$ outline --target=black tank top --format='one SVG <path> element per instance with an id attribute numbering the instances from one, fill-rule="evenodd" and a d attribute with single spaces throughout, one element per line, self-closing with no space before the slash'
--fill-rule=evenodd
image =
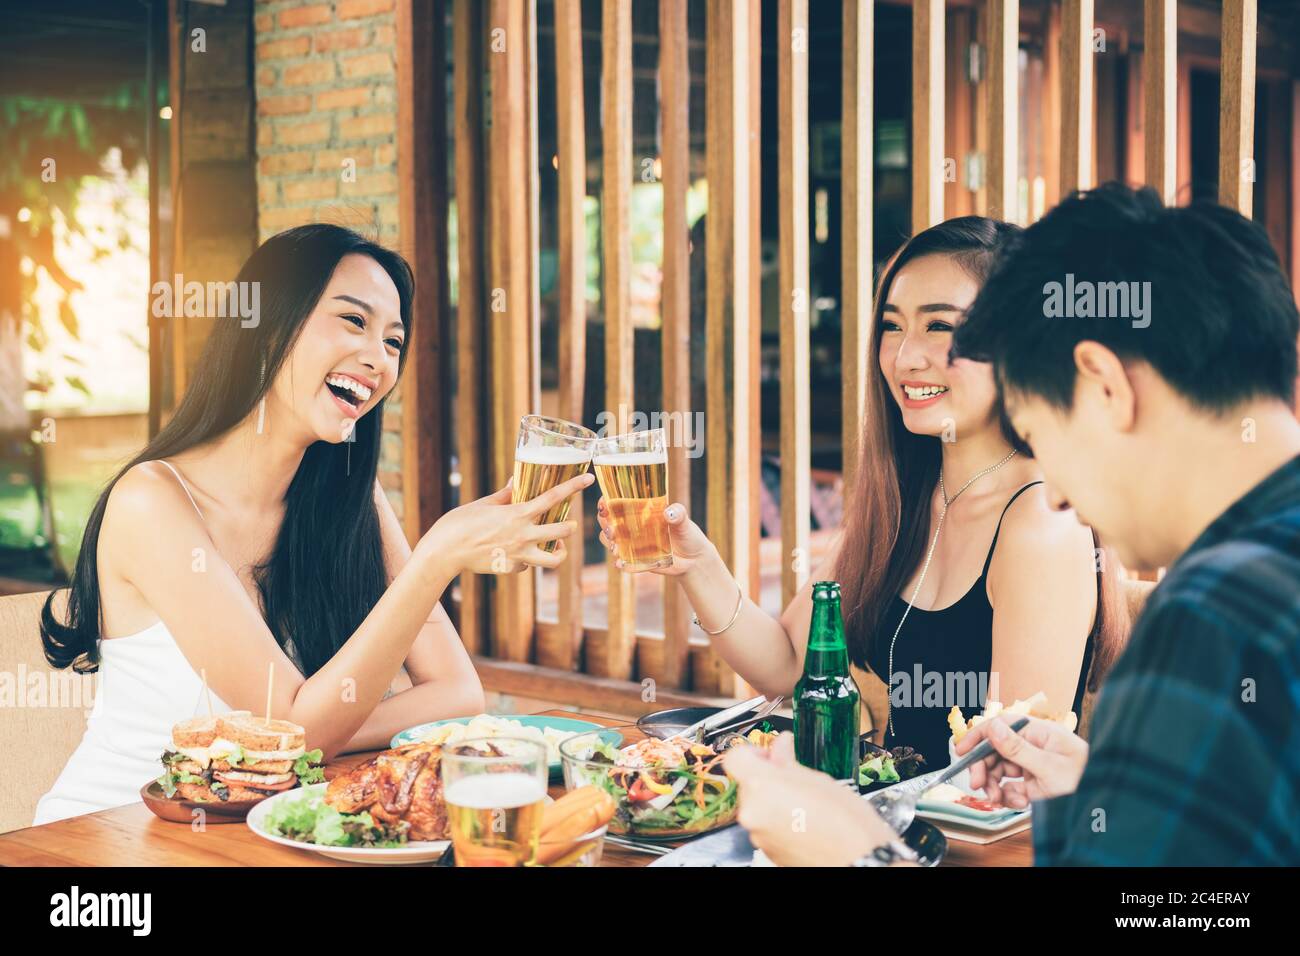
<path id="1" fill-rule="evenodd" d="M 908 615 L 894 647 L 893 672 L 901 678 L 891 688 L 893 735 L 885 728 L 885 747 L 908 745 L 925 755 L 927 769 L 941 769 L 949 764 L 947 713 L 955 703 L 967 719 L 983 711 L 991 669 L 993 609 L 987 596 L 987 576 L 1005 512 L 1022 493 L 1040 482 L 1036 480 L 1017 490 L 1002 511 L 979 579 L 957 602 L 943 609 L 928 611 L 914 607 Z M 887 683 L 889 644 L 908 604 L 895 594 L 882 621 L 882 633 L 868 664 Z M 1072 709 L 1079 716 L 1093 651 L 1094 630 L 1088 637 Z"/>

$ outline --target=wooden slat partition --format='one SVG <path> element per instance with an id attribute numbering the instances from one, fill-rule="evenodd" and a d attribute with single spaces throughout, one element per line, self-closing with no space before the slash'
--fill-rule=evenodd
<path id="1" fill-rule="evenodd" d="M 401 0 L 396 11 L 397 64 L 399 225 L 401 250 L 412 265 L 416 281 L 414 322 L 420 333 L 411 339 L 401 391 L 402 413 L 408 424 L 418 422 L 418 427 L 402 428 L 404 505 L 401 523 L 412 547 L 427 528 L 448 509 L 450 399 L 444 388 L 450 377 L 450 324 L 449 320 L 446 74 L 446 11 L 442 1 L 435 4 L 431 15 L 427 4 Z"/>
<path id="2" fill-rule="evenodd" d="M 1018 158 L 1019 154 L 1018 123 L 1019 109 L 1018 84 L 1019 0 L 988 0 L 988 33 L 989 127 L 987 216 L 1016 223 L 1020 218 L 1018 204 Z"/>
<path id="3" fill-rule="evenodd" d="M 1236 209 L 1247 217 L 1252 216 L 1254 169 L 1253 155 L 1257 21 L 1257 0 L 1223 0 L 1221 63 L 1221 104 L 1219 146 L 1219 203 Z"/>
<path id="4" fill-rule="evenodd" d="M 522 42 L 528 34 L 526 0 L 490 0 L 488 11 L 489 43 L 499 38 L 504 48 L 487 53 L 488 73 L 491 86 L 491 120 L 486 158 L 488 170 L 488 313 L 491 403 L 490 455 L 491 483 L 495 489 L 503 486 L 512 473 L 519 419 L 531 410 L 532 327 L 530 181 L 537 174 L 529 161 L 527 66 L 529 58 Z M 525 661 L 530 657 L 534 620 L 534 592 L 532 572 L 496 575 L 493 590 L 493 656 L 504 660 Z"/>
<path id="5" fill-rule="evenodd" d="M 663 201 L 663 265 L 662 306 L 663 408 L 669 423 L 680 422 L 678 435 L 669 434 L 668 483 L 670 498 L 690 509 L 690 460 L 687 456 L 685 429 L 691 426 L 689 228 L 685 209 L 690 176 L 689 107 L 690 77 L 688 46 L 687 0 L 659 0 L 660 44 L 659 79 L 662 140 L 661 150 Z M 664 578 L 664 649 L 660 682 L 671 687 L 689 687 L 689 658 L 690 610 L 680 586 Z"/>
<path id="6" fill-rule="evenodd" d="M 458 255 L 457 366 L 458 387 L 457 434 L 461 502 L 474 500 L 487 492 L 484 437 L 486 426 L 480 401 L 488 393 L 485 362 L 485 293 L 483 216 L 484 212 L 484 150 L 483 81 L 486 38 L 480 0 L 455 0 L 453 11 L 453 78 Z M 462 640 L 471 653 L 485 652 L 488 614 L 485 578 L 475 574 L 460 575 L 460 598 L 457 625 Z"/>
<path id="7" fill-rule="evenodd" d="M 1177 188 L 1176 158 L 1177 154 L 1176 126 L 1177 112 L 1177 0 L 1145 0 L 1144 21 L 1143 80 L 1143 146 L 1145 161 L 1145 183 L 1158 191 L 1166 205 L 1175 204 Z"/>
<path id="8" fill-rule="evenodd" d="M 632 149 L 632 55 L 631 6 L 623 0 L 604 0 L 602 10 L 603 169 L 602 198 L 602 240 L 603 250 L 602 301 L 605 335 L 605 400 L 609 434 L 621 434 L 630 430 L 629 416 L 633 408 L 633 330 L 630 313 L 630 269 L 629 200 L 633 172 Z M 635 651 L 634 632 L 636 578 L 616 568 L 612 554 L 607 558 L 609 635 L 599 655 L 588 654 L 588 671 L 599 676 L 626 678 L 632 675 Z"/>
<path id="9" fill-rule="evenodd" d="M 1046 34 L 1043 53 L 1044 63 L 1044 82 L 1043 163 L 1045 186 L 1044 207 L 1050 208 L 1058 203 L 1061 197 L 1062 103 L 1061 65 L 1062 43 L 1062 19 L 1060 6 L 1054 3 L 1047 8 Z"/>
<path id="10" fill-rule="evenodd" d="M 874 0 L 843 0 L 842 148 L 842 232 L 841 261 L 843 425 L 842 431 L 843 489 L 854 488 L 864 426 L 864 404 L 870 363 L 866 352 L 872 318 L 873 281 L 873 84 Z"/>
<path id="11" fill-rule="evenodd" d="M 779 193 L 780 297 L 780 416 L 781 488 L 780 503 L 782 546 L 781 590 L 783 607 L 790 602 L 809 575 L 810 493 L 810 385 L 809 316 L 810 312 L 808 190 L 808 0 L 779 0 L 777 21 Z"/>
<path id="12" fill-rule="evenodd" d="M 1077 189 L 1089 189 L 1093 180 L 1093 55 L 1092 50 L 1093 0 L 1063 0 L 1061 39 L 1061 159 L 1060 188 L 1062 198 Z"/>
<path id="13" fill-rule="evenodd" d="M 753 240 L 752 166 L 751 118 L 753 31 L 751 5 L 723 0 L 709 0 L 707 8 L 707 173 L 709 185 L 709 207 L 706 223 L 707 396 L 708 502 L 707 514 L 710 536 L 744 592 L 751 597 L 757 541 L 752 540 L 752 430 L 757 409 L 752 408 L 753 340 Z M 718 663 L 718 690 L 726 696 L 736 691 L 736 677 L 722 661 Z"/>
<path id="14" fill-rule="evenodd" d="M 581 29 L 581 0 L 555 0 L 558 203 L 558 416 L 574 422 L 582 422 L 586 361 L 586 237 L 584 207 L 586 188 L 586 161 L 583 51 Z M 538 635 L 538 663 L 571 671 L 577 663 L 583 635 L 581 577 L 583 562 L 583 496 L 574 496 L 568 519 L 578 522 L 579 534 L 568 542 L 568 557 L 558 572 L 558 636 L 552 643 Z"/>
<path id="15" fill-rule="evenodd" d="M 944 0 L 914 0 L 912 23 L 912 92 L 912 230 L 914 234 L 944 219 L 943 201 L 944 129 Z"/>

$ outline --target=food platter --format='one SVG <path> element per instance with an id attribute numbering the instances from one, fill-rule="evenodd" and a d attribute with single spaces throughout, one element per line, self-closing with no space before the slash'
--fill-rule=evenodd
<path id="1" fill-rule="evenodd" d="M 264 840 L 303 851 L 315 853 L 331 859 L 355 863 L 398 865 L 436 862 L 450 844 L 450 840 L 428 841 L 411 841 L 396 847 L 338 846 L 317 844 L 291 838 L 279 831 L 273 822 L 282 804 L 290 801 L 311 800 L 311 806 L 319 806 L 323 801 L 327 784 L 322 783 L 276 795 L 257 804 L 249 811 L 246 822 L 251 831 Z"/>

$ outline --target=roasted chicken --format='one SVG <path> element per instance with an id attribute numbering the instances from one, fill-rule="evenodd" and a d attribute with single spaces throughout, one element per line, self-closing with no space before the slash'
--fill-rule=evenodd
<path id="1" fill-rule="evenodd" d="M 425 743 L 413 743 L 381 753 L 350 771 L 331 780 L 326 791 L 325 802 L 342 813 L 369 812 L 375 821 L 391 825 L 404 821 L 409 825 L 409 840 L 430 841 L 449 839 L 449 832 L 440 769 L 441 746 Z"/>

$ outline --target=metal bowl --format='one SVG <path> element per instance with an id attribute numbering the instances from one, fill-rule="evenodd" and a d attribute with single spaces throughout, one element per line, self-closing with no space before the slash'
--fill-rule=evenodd
<path id="1" fill-rule="evenodd" d="M 709 707 L 684 707 L 664 710 L 643 716 L 636 723 L 636 728 L 647 736 L 662 739 L 670 736 L 718 712 L 723 708 Z M 774 714 L 764 718 L 774 731 L 781 732 L 793 732 L 793 722 L 791 718 Z M 744 717 L 737 717 L 733 723 L 741 721 Z"/>

